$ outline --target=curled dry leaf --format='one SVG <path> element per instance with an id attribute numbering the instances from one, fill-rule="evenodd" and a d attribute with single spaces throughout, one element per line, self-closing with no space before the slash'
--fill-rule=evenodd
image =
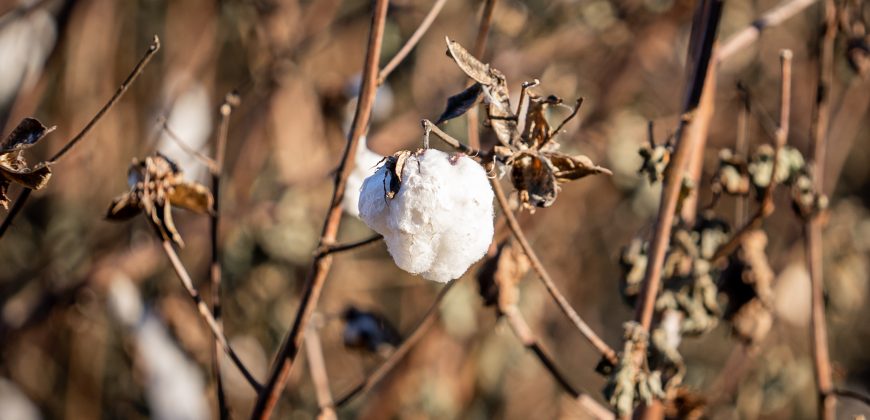
<path id="1" fill-rule="evenodd" d="M 479 83 L 473 83 L 470 87 L 455 95 L 448 98 L 446 108 L 438 119 L 435 124 L 437 125 L 449 120 L 463 115 L 476 104 L 482 92 L 482 85 Z"/>
<path id="2" fill-rule="evenodd" d="M 174 224 L 171 211 L 172 206 L 183 208 L 199 214 L 207 214 L 213 210 L 213 198 L 211 192 L 201 184 L 184 181 L 181 169 L 167 157 L 159 153 L 142 160 L 134 159 L 128 171 L 128 183 L 130 190 L 114 199 L 108 210 L 106 217 L 110 220 L 128 220 L 141 212 L 145 214 L 163 237 L 183 246 L 183 241 Z"/>
<path id="3" fill-rule="evenodd" d="M 48 162 L 41 162 L 32 167 L 28 166 L 21 152 L 25 149 L 30 148 L 48 133 L 52 131 L 54 127 L 48 128 L 34 118 L 24 118 L 19 124 L 0 145 L 0 205 L 7 209 L 9 201 L 7 194 L 9 185 L 14 182 L 25 188 L 36 190 L 43 188 L 49 180 L 51 175 L 51 170 Z"/>
<path id="4" fill-rule="evenodd" d="M 363 310 L 350 306 L 343 312 L 342 317 L 345 324 L 343 332 L 343 342 L 346 347 L 371 352 L 378 352 L 396 346 L 402 341 L 396 329 L 383 315 L 373 312 Z"/>
<path id="5" fill-rule="evenodd" d="M 486 306 L 498 305 L 499 310 L 504 311 L 518 302 L 519 297 L 518 284 L 531 267 L 528 258 L 522 250 L 513 246 L 510 242 L 506 241 L 499 246 L 496 254 L 487 260 L 480 270 L 477 277 L 481 296 Z"/>
<path id="6" fill-rule="evenodd" d="M 560 153 L 544 153 L 542 154 L 550 160 L 557 170 L 554 174 L 558 182 L 563 183 L 579 179 L 591 175 L 602 174 L 613 175 L 610 170 L 594 164 L 591 159 L 583 155 L 571 156 Z"/>

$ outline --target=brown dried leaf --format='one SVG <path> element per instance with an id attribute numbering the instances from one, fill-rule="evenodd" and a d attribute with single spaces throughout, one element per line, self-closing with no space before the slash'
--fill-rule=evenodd
<path id="1" fill-rule="evenodd" d="M 532 209 L 536 207 L 548 207 L 554 202 L 558 192 L 557 180 L 555 175 L 556 169 L 550 160 L 531 150 L 514 153 L 511 168 L 511 180 L 519 195 L 520 200 L 524 208 Z"/>
<path id="2" fill-rule="evenodd" d="M 553 152 L 542 154 L 552 162 L 556 169 L 555 176 L 558 181 L 563 183 L 582 178 L 589 175 L 605 174 L 612 175 L 611 171 L 605 168 L 596 165 L 587 157 L 583 155 L 571 156 L 560 153 Z"/>
<path id="3" fill-rule="evenodd" d="M 38 190 L 44 187 L 48 182 L 51 176 L 51 169 L 47 164 L 43 163 L 38 164 L 31 169 L 21 165 L 7 165 L 4 160 L 0 160 L 0 175 L 8 180 L 19 184 L 26 188 L 34 190 Z"/>
<path id="4" fill-rule="evenodd" d="M 446 40 L 448 49 L 448 54 L 456 63 L 459 67 L 467 76 L 480 83 L 487 86 L 494 84 L 496 81 L 492 76 L 490 66 L 481 62 L 457 42 L 449 39 L 449 36 Z"/>
<path id="5" fill-rule="evenodd" d="M 488 259 L 478 274 L 478 282 L 481 296 L 486 306 L 491 306 L 497 304 L 500 310 L 504 311 L 509 307 L 517 303 L 519 296 L 517 286 L 530 267 L 530 262 L 522 250 L 514 247 L 510 242 L 505 241 L 499 246 L 496 254 Z"/>
<path id="6" fill-rule="evenodd" d="M 139 214 L 141 212 L 139 200 L 137 199 L 135 194 L 131 192 L 132 193 L 126 193 L 115 198 L 107 211 L 106 218 L 109 220 L 121 221 L 128 220 Z"/>
<path id="7" fill-rule="evenodd" d="M 174 206 L 182 208 L 200 214 L 207 214 L 212 211 L 214 201 L 210 190 L 201 184 L 192 182 L 179 182 L 173 186 L 168 196 L 169 202 Z"/>
<path id="8" fill-rule="evenodd" d="M 449 120 L 460 116 L 464 114 L 476 104 L 482 92 L 482 85 L 479 83 L 473 83 L 470 87 L 455 95 L 448 98 L 446 107 L 444 111 L 435 123 L 437 125 Z"/>
<path id="9" fill-rule="evenodd" d="M 0 145 L 0 153 L 7 153 L 25 149 L 33 146 L 46 134 L 54 130 L 55 126 L 50 128 L 46 127 L 40 122 L 33 118 L 24 118 L 18 125 Z"/>

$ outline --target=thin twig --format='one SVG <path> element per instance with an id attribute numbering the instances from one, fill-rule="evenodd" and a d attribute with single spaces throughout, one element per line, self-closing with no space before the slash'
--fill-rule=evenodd
<path id="1" fill-rule="evenodd" d="M 716 58 L 716 63 L 720 64 L 756 40 L 764 29 L 778 25 L 797 14 L 819 0 L 789 0 L 770 10 L 745 28 L 733 35 L 722 43 Z"/>
<path id="2" fill-rule="evenodd" d="M 526 255 L 529 259 L 532 267 L 544 284 L 547 290 L 554 299 L 562 311 L 587 340 L 611 363 L 615 365 L 618 361 L 616 352 L 602 340 L 586 322 L 579 316 L 556 286 L 546 269 L 530 245 L 523 232 L 497 179 L 491 178 L 490 182 L 495 193 L 496 198 L 501 208 L 510 229 Z"/>
<path id="3" fill-rule="evenodd" d="M 380 85 L 384 83 L 386 79 L 414 48 L 422 37 L 428 30 L 431 25 L 442 9 L 447 0 L 437 0 L 410 38 L 406 42 L 396 54 L 383 68 L 379 73 L 377 84 Z"/>
<path id="4" fill-rule="evenodd" d="M 812 345 L 814 360 L 814 372 L 819 393 L 818 418 L 825 420 L 833 420 L 836 415 L 836 397 L 833 393 L 833 382 L 827 338 L 827 330 L 825 316 L 822 237 L 822 220 L 817 213 L 810 216 L 804 227 L 806 238 L 805 242 L 807 262 L 811 280 L 811 319 Z M 824 193 L 824 177 L 826 150 L 828 136 L 830 112 L 830 93 L 833 83 L 834 43 L 837 35 L 836 8 L 834 0 L 825 0 L 822 38 L 819 43 L 819 57 L 817 94 L 811 122 L 811 131 L 813 150 L 812 172 L 814 189 L 819 195 Z"/>
<path id="5" fill-rule="evenodd" d="M 741 86 L 737 86 L 740 93 L 741 107 L 738 115 L 737 132 L 735 147 L 736 154 L 744 159 L 747 159 L 750 139 L 749 136 L 750 103 L 748 91 Z M 735 225 L 743 225 L 747 216 L 748 202 L 746 195 L 740 195 L 737 199 L 735 205 Z"/>
<path id="6" fill-rule="evenodd" d="M 48 164 L 54 164 L 75 145 L 84 138 L 102 117 L 117 103 L 127 90 L 138 77 L 160 47 L 160 43 L 159 38 L 155 34 L 151 44 L 143 56 L 115 93 L 109 100 L 85 126 L 81 131 L 70 140 L 56 153 L 49 159 Z M 15 201 L 12 207 L 0 226 L 0 238 L 4 235 L 14 219 L 21 210 L 31 194 L 32 190 L 28 189 L 23 189 Z"/>
<path id="7" fill-rule="evenodd" d="M 844 389 L 834 389 L 833 394 L 841 397 L 853 399 L 859 401 L 865 405 L 870 406 L 870 396 L 861 393 L 856 391 Z"/>
<path id="8" fill-rule="evenodd" d="M 518 309 L 514 304 L 501 310 L 501 311 L 516 336 L 525 347 L 531 350 L 549 372 L 554 379 L 563 389 L 566 392 L 574 398 L 580 406 L 584 408 L 589 414 L 598 419 L 615 419 L 613 412 L 596 401 L 586 393 L 577 389 L 569 383 L 565 374 L 557 367 L 555 363 L 532 332 L 528 324 Z"/>
<path id="9" fill-rule="evenodd" d="M 223 336 L 223 324 L 221 318 L 221 294 L 222 272 L 220 257 L 219 237 L 220 215 L 221 179 L 224 165 L 225 153 L 228 132 L 229 118 L 234 106 L 238 105 L 239 97 L 233 93 L 229 93 L 219 110 L 221 116 L 215 145 L 215 160 L 208 160 L 212 183 L 212 191 L 214 202 L 210 218 L 211 263 L 210 270 L 210 279 L 212 299 L 212 312 L 219 330 Z M 229 418 L 229 412 L 223 387 L 223 383 L 220 373 L 220 360 L 217 356 L 220 351 L 220 344 L 216 340 L 214 352 L 213 367 L 216 380 L 220 417 L 224 419 Z"/>
<path id="10" fill-rule="evenodd" d="M 336 401 L 335 406 L 340 408 L 350 402 L 356 396 L 367 392 L 380 382 L 408 353 L 413 346 L 416 345 L 434 323 L 438 316 L 438 309 L 441 303 L 448 292 L 461 278 L 449 283 L 443 287 L 418 323 L 413 327 L 410 334 L 388 358 L 375 370 Z"/>
<path id="11" fill-rule="evenodd" d="M 430 132 L 434 133 L 443 141 L 452 147 L 470 156 L 480 156 L 484 153 L 479 150 L 467 146 L 440 129 L 433 123 L 427 119 L 421 121 L 424 132 L 424 143 L 427 142 Z"/>
<path id="12" fill-rule="evenodd" d="M 208 326 L 215 338 L 220 344 L 224 352 L 228 355 L 245 378 L 256 391 L 260 392 L 262 387 L 245 366 L 241 360 L 230 346 L 226 338 L 223 334 L 211 311 L 205 303 L 197 290 L 193 285 L 191 278 L 169 240 L 164 238 L 162 242 L 163 249 L 169 259 L 172 266 L 182 283 L 184 287 L 197 307 L 199 313 Z"/>
<path id="13" fill-rule="evenodd" d="M 311 322 L 306 329 L 305 340 L 306 353 L 318 403 L 319 410 L 318 420 L 333 420 L 337 419 L 332 396 L 329 385 L 328 376 L 321 343 L 319 335 L 317 322 Z"/>
<path id="14" fill-rule="evenodd" d="M 782 50 L 780 54 L 782 78 L 781 83 L 780 118 L 775 139 L 775 149 L 769 182 L 763 193 L 762 202 L 752 217 L 724 244 L 717 249 L 711 260 L 716 261 L 726 257 L 735 251 L 747 234 L 760 227 L 762 220 L 772 214 L 775 208 L 773 194 L 777 183 L 776 178 L 781 150 L 786 146 L 789 130 L 790 109 L 791 97 L 791 72 L 792 54 L 791 50 Z"/>
<path id="15" fill-rule="evenodd" d="M 341 244 L 326 245 L 316 252 L 316 258 L 321 258 L 327 255 L 351 250 L 382 240 L 384 235 L 376 234 L 368 238 L 352 242 Z"/>
<path id="16" fill-rule="evenodd" d="M 484 59 L 483 57 L 490 28 L 494 9 L 498 0 L 486 0 L 482 13 L 477 35 L 472 53 L 473 56 L 480 60 Z M 468 145 L 474 149 L 480 149 L 480 142 L 478 128 L 479 115 L 478 114 L 478 107 L 472 107 L 467 113 L 467 127 Z M 470 80 L 465 85 L 466 89 L 474 82 Z"/>
<path id="17" fill-rule="evenodd" d="M 202 152 L 194 149 L 189 145 L 174 132 L 168 124 L 167 118 L 161 116 L 158 122 L 162 130 L 167 134 L 168 138 L 181 148 L 184 152 L 194 157 L 202 163 L 206 165 L 210 172 L 214 172 L 217 165 L 215 160 L 209 157 Z"/>
<path id="18" fill-rule="evenodd" d="M 377 85 L 378 61 L 381 50 L 388 0 L 377 0 L 374 8 L 367 48 L 362 80 L 362 87 L 347 144 L 335 176 L 332 198 L 319 243 L 318 248 L 334 243 L 337 235 L 342 213 L 341 205 L 348 176 L 353 168 L 354 162 L 350 157 L 355 156 L 359 139 L 365 131 L 370 117 Z M 283 389 L 293 363 L 301 344 L 306 326 L 317 303 L 332 262 L 331 254 L 318 258 L 314 258 L 306 280 L 297 314 L 274 361 L 265 389 L 259 393 L 252 415 L 254 419 L 269 419 Z"/>

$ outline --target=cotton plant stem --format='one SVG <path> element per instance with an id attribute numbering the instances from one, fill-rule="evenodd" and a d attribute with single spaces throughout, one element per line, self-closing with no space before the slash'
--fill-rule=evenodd
<path id="1" fill-rule="evenodd" d="M 419 42 L 422 37 L 428 30 L 442 9 L 447 0 L 437 0 L 432 7 L 423 20 L 409 39 L 405 43 L 396 54 L 381 70 L 378 75 L 377 85 L 382 85 L 388 77 L 408 55 Z"/>
<path id="2" fill-rule="evenodd" d="M 321 343 L 317 329 L 316 323 L 312 321 L 306 329 L 305 336 L 305 341 L 306 353 L 320 412 L 316 418 L 320 420 L 333 420 L 337 419 L 332 396 L 329 385 L 327 370 Z"/>
<path id="3" fill-rule="evenodd" d="M 532 267 L 544 284 L 547 290 L 554 299 L 562 311 L 587 340 L 596 348 L 601 355 L 614 365 L 618 363 L 617 353 L 601 339 L 594 331 L 575 311 L 564 296 L 558 289 L 544 266 L 529 243 L 519 224 L 497 179 L 490 178 L 490 182 L 494 191 L 497 200 L 511 231 L 530 261 Z"/>
<path id="4" fill-rule="evenodd" d="M 824 299 L 822 218 L 817 214 L 810 216 L 805 225 L 805 241 L 807 262 L 811 280 L 811 323 L 814 372 L 819 395 L 818 410 L 819 419 L 832 420 L 836 417 L 836 396 L 833 392 L 833 382 L 828 345 Z M 812 170 L 814 190 L 820 194 L 824 193 L 824 177 L 826 150 L 828 136 L 830 112 L 830 93 L 833 83 L 834 43 L 837 35 L 836 8 L 834 0 L 824 0 L 824 17 L 822 38 L 819 43 L 818 89 L 811 125 L 813 151 Z"/>
<path id="5" fill-rule="evenodd" d="M 328 245 L 321 248 L 316 254 L 318 258 L 335 253 L 343 252 L 351 250 L 373 243 L 377 242 L 383 239 L 383 236 L 378 233 L 367 238 L 349 243 Z"/>
<path id="6" fill-rule="evenodd" d="M 199 313 L 208 326 L 215 338 L 220 344 L 222 349 L 230 358 L 252 387 L 258 392 L 263 388 L 249 371 L 241 360 L 230 346 L 226 338 L 223 334 L 211 311 L 203 300 L 197 289 L 194 287 L 190 276 L 173 247 L 172 243 L 167 239 L 162 239 L 162 247 L 179 279 L 196 306 Z"/>
<path id="7" fill-rule="evenodd" d="M 155 35 L 150 45 L 140 60 L 110 99 L 85 126 L 81 131 L 70 140 L 57 152 L 51 157 L 47 163 L 54 164 L 85 137 L 91 130 L 113 106 L 117 103 L 132 84 L 138 77 L 149 62 L 160 48 L 160 39 Z M 32 190 L 24 188 L 21 192 L 13 204 L 7 215 L 0 226 L 0 239 L 4 235 L 7 230 L 21 210 L 31 194 Z"/>
<path id="8" fill-rule="evenodd" d="M 359 140 L 365 131 L 370 117 L 377 85 L 378 65 L 381 50 L 388 0 L 377 0 L 374 6 L 372 22 L 368 40 L 361 90 L 348 141 L 335 176 L 332 198 L 317 249 L 334 243 L 338 232 L 342 211 L 341 205 L 348 176 L 353 168 L 354 161 L 351 157 L 355 156 Z M 267 382 L 263 391 L 259 393 L 252 415 L 253 419 L 266 419 L 270 417 L 284 386 L 302 342 L 305 328 L 317 304 L 325 281 L 332 264 L 332 255 L 315 258 L 308 273 L 296 318 L 291 326 L 275 359 Z"/>
<path id="9" fill-rule="evenodd" d="M 611 410 L 596 401 L 586 393 L 577 389 L 569 383 L 565 374 L 559 369 L 535 336 L 516 305 L 511 305 L 500 310 L 518 339 L 525 347 L 533 352 L 557 383 L 589 414 L 597 419 L 614 419 L 615 417 Z"/>
<path id="10" fill-rule="evenodd" d="M 441 289 L 433 302 L 429 307 L 418 323 L 413 327 L 410 334 L 379 367 L 341 397 L 336 400 L 335 407 L 342 407 L 349 403 L 354 397 L 366 393 L 379 383 L 397 365 L 422 338 L 438 317 L 438 309 L 445 296 L 454 285 L 462 279 L 460 278 L 449 283 Z"/>
<path id="11" fill-rule="evenodd" d="M 799 13 L 819 0 L 788 0 L 775 7 L 754 21 L 747 27 L 739 31 L 723 42 L 722 42 L 715 63 L 720 64 L 730 58 L 736 53 L 742 50 L 753 42 L 758 39 L 762 30 L 776 26 Z"/>
<path id="12" fill-rule="evenodd" d="M 493 13 L 498 0 L 486 0 L 482 13 L 478 31 L 472 53 L 472 55 L 482 61 L 491 25 Z M 480 143 L 478 127 L 479 119 L 479 112 L 478 107 L 473 107 L 467 111 L 467 127 L 468 145 L 474 149 L 480 149 Z M 468 80 L 465 87 L 469 87 L 473 82 Z"/>
<path id="13" fill-rule="evenodd" d="M 221 298 L 222 272 L 220 260 L 219 234 L 220 220 L 221 179 L 224 166 L 225 152 L 228 132 L 229 118 L 233 108 L 238 102 L 238 97 L 232 93 L 227 95 L 224 102 L 219 109 L 220 119 L 216 141 L 214 159 L 209 167 L 212 181 L 212 192 L 214 200 L 213 208 L 210 217 L 210 231 L 211 253 L 210 276 L 212 307 L 212 313 L 220 333 L 224 334 L 221 316 Z M 221 375 L 219 354 L 221 350 L 221 345 L 216 339 L 214 351 L 213 368 L 216 382 L 220 419 L 229 419 L 229 411 L 224 390 Z"/>

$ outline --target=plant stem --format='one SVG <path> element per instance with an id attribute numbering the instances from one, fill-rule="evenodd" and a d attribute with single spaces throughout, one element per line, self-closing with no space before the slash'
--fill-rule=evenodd
<path id="1" fill-rule="evenodd" d="M 378 61 L 381 50 L 388 0 L 377 0 L 374 7 L 363 73 L 361 91 L 348 141 L 335 176 L 332 198 L 317 249 L 333 244 L 336 238 L 342 213 L 341 205 L 347 180 L 355 162 L 350 157 L 355 156 L 359 139 L 366 129 L 371 113 L 377 85 Z M 274 361 L 270 375 L 263 391 L 259 393 L 252 415 L 253 419 L 265 419 L 270 417 L 284 386 L 302 341 L 305 328 L 317 303 L 332 262 L 331 254 L 319 258 L 315 257 L 306 280 L 297 315 Z"/>
<path id="2" fill-rule="evenodd" d="M 472 53 L 478 60 L 483 60 L 487 40 L 492 20 L 494 9 L 498 0 L 486 0 L 482 13 L 477 35 Z M 478 126 L 479 119 L 478 116 L 478 107 L 475 106 L 468 110 L 467 115 L 467 127 L 468 145 L 474 149 L 480 149 L 480 144 Z M 469 80 L 464 87 L 467 88 L 474 82 Z"/>
<path id="3" fill-rule="evenodd" d="M 382 85 L 386 79 L 407 56 L 416 45 L 429 28 L 442 9 L 447 0 L 436 0 L 432 7 L 418 27 L 412 35 L 395 55 L 383 68 L 379 73 L 377 84 Z"/>
<path id="4" fill-rule="evenodd" d="M 224 352 L 226 352 L 237 367 L 252 387 L 258 392 L 263 388 L 244 365 L 241 360 L 230 346 L 227 340 L 212 313 L 193 284 L 190 276 L 177 254 L 169 240 L 164 238 L 162 242 L 163 249 L 169 259 L 172 266 L 186 290 L 195 304 L 200 315 L 206 323 L 217 341 L 219 342 Z"/>
<path id="5" fill-rule="evenodd" d="M 318 420 L 333 420 L 337 419 L 332 396 L 329 386 L 328 376 L 321 343 L 317 329 L 318 329 L 317 322 L 313 322 L 306 328 L 305 339 L 306 352 L 320 412 L 317 417 Z"/>
<path id="6" fill-rule="evenodd" d="M 383 236 L 379 234 L 375 234 L 368 238 L 348 243 L 342 244 L 324 245 L 316 254 L 316 258 L 321 258 L 327 255 L 351 250 L 382 240 Z"/>
<path id="7" fill-rule="evenodd" d="M 408 353 L 413 346 L 422 338 L 437 318 L 439 306 L 448 292 L 461 278 L 445 285 L 440 291 L 421 319 L 412 329 L 410 334 L 399 346 L 378 368 L 336 401 L 335 406 L 340 407 L 345 405 L 356 396 L 367 392 L 380 382 Z"/>
<path id="8" fill-rule="evenodd" d="M 141 73 L 146 65 L 150 62 L 154 55 L 160 48 L 160 43 L 159 38 L 155 35 L 152 42 L 143 56 L 128 76 L 122 83 L 114 94 L 109 100 L 85 126 L 81 131 L 70 140 L 56 153 L 49 159 L 48 164 L 54 164 L 61 158 L 74 146 L 85 137 L 96 124 L 120 99 Z M 12 207 L 0 226 L 0 239 L 4 235 L 14 219 L 21 210 L 31 194 L 32 190 L 24 188 L 15 201 Z"/>
<path id="9" fill-rule="evenodd" d="M 525 319 L 515 305 L 510 305 L 509 307 L 501 309 L 501 313 L 506 319 L 511 329 L 523 345 L 534 353 L 557 383 L 570 395 L 575 399 L 577 403 L 596 419 L 613 419 L 615 417 L 611 410 L 601 405 L 586 393 L 573 387 L 568 381 L 566 375 L 559 370 L 555 363 L 534 335 Z"/>
<path id="10" fill-rule="evenodd" d="M 831 420 L 836 417 L 836 397 L 833 391 L 833 384 L 827 338 L 824 297 L 822 220 L 818 214 L 813 214 L 805 224 L 805 241 L 808 269 L 811 280 L 811 319 L 812 345 L 814 360 L 814 371 L 819 394 L 818 415 L 820 419 Z M 822 38 L 819 43 L 818 89 L 812 119 L 811 130 L 813 149 L 812 175 L 815 193 L 824 194 L 824 172 L 830 113 L 830 92 L 833 82 L 833 50 L 838 28 L 836 22 L 836 6 L 833 0 L 824 0 L 824 17 Z"/>
<path id="11" fill-rule="evenodd" d="M 722 42 L 715 63 L 720 64 L 755 41 L 763 30 L 780 24 L 813 4 L 819 0 L 789 0 L 770 10 L 759 18 L 754 21 L 748 26 Z"/>
<path id="12" fill-rule="evenodd" d="M 618 361 L 616 352 L 601 339 L 594 331 L 576 312 L 570 305 L 565 297 L 558 289 L 544 266 L 530 245 L 512 211 L 502 188 L 497 179 L 490 178 L 490 182 L 508 225 L 514 236 L 529 259 L 532 267 L 544 284 L 547 290 L 554 299 L 562 311 L 587 340 L 611 363 L 615 365 Z"/>
<path id="13" fill-rule="evenodd" d="M 212 311 L 217 327 L 223 336 L 223 324 L 221 318 L 221 294 L 222 272 L 220 260 L 219 234 L 220 218 L 221 177 L 223 171 L 228 130 L 229 118 L 233 108 L 238 103 L 239 99 L 235 94 L 229 93 L 219 110 L 221 116 L 215 146 L 215 157 L 209 166 L 212 183 L 212 192 L 214 200 L 213 208 L 210 217 L 210 231 L 211 253 L 210 277 L 212 300 Z M 229 418 L 229 412 L 220 371 L 220 345 L 216 339 L 214 351 L 213 368 L 216 381 L 220 418 L 225 419 Z"/>

